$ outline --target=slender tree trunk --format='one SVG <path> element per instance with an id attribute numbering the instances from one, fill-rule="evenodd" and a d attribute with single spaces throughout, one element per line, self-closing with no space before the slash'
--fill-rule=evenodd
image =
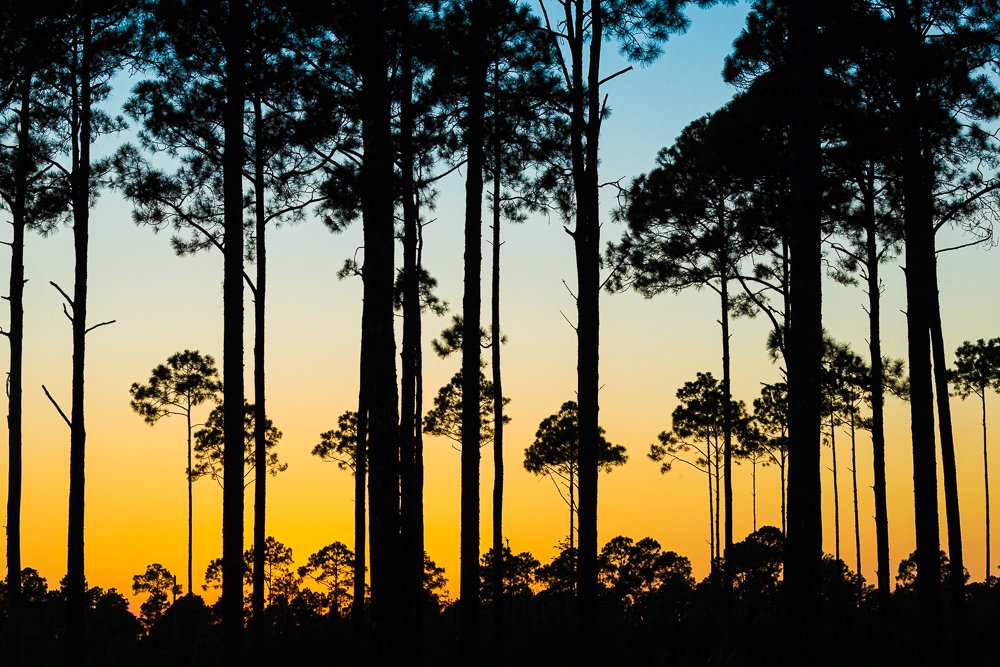
<path id="1" fill-rule="evenodd" d="M 90 152 L 92 132 L 91 61 L 92 55 L 90 15 L 83 14 L 82 19 L 79 67 L 74 74 L 79 77 L 74 87 L 79 96 L 74 105 L 73 167 L 71 177 L 75 262 L 75 277 L 72 307 L 72 393 L 67 578 L 67 662 L 76 663 L 85 656 L 85 629 L 86 587 L 84 557 L 84 502 L 86 437 L 84 407 L 85 344 L 87 329 L 87 302 L 89 225 L 91 173 Z"/>
<path id="2" fill-rule="evenodd" d="M 577 188 L 577 223 L 574 232 L 578 285 L 577 301 L 578 367 L 578 412 L 580 435 L 579 466 L 579 540 L 578 601 L 580 613 L 581 648 L 590 647 L 591 655 L 602 656 L 603 646 L 599 633 L 598 594 L 598 521 L 599 402 L 600 264 L 601 257 L 599 211 L 598 151 L 601 125 L 600 100 L 600 67 L 603 38 L 603 3 L 592 0 L 590 4 L 590 38 L 586 91 L 581 85 L 579 101 L 586 99 L 586 121 L 581 127 L 586 144 L 582 153 L 583 166 Z M 582 41 L 583 11 L 577 11 L 577 34 Z M 579 67 L 582 75 L 582 58 Z"/>
<path id="3" fill-rule="evenodd" d="M 708 498 L 709 520 L 709 534 L 710 556 L 710 571 L 714 573 L 716 565 L 715 534 L 715 521 L 711 465 L 709 462 L 706 468 L 706 474 L 708 481 Z"/>
<path id="4" fill-rule="evenodd" d="M 571 552 L 575 546 L 575 526 L 574 522 L 576 511 L 576 490 L 577 484 L 575 472 L 577 467 L 571 463 L 569 470 L 569 544 Z"/>
<path id="5" fill-rule="evenodd" d="M 422 637 L 419 626 L 421 621 L 420 609 L 423 563 L 423 550 L 417 534 L 419 504 L 416 497 L 423 492 L 417 479 L 415 444 L 420 425 L 416 412 L 416 367 L 420 311 L 419 278 L 417 266 L 418 212 L 415 198 L 413 134 L 414 128 L 413 87 L 413 57 L 411 51 L 409 29 L 409 2 L 400 4 L 404 32 L 400 68 L 401 89 L 399 145 L 403 219 L 403 265 L 402 269 L 403 299 L 403 325 L 401 357 L 401 391 L 399 441 L 400 449 L 402 553 L 404 597 L 404 630 L 416 656 L 420 654 L 419 643 Z"/>
<path id="6" fill-rule="evenodd" d="M 821 208 L 819 92 L 817 86 L 822 74 L 816 47 L 819 17 L 816 4 L 792 2 L 788 4 L 791 85 L 789 91 L 791 169 L 790 182 L 792 204 L 789 237 L 791 267 L 788 304 L 790 320 L 786 339 L 789 407 L 788 533 L 785 554 L 785 581 L 788 598 L 790 656 L 793 660 L 816 639 L 822 552 L 822 517 L 820 487 L 820 445 L 821 393 L 819 381 L 823 350 L 822 325 L 822 280 L 820 212 Z"/>
<path id="7" fill-rule="evenodd" d="M 723 456 L 725 519 L 725 553 L 727 554 L 733 543 L 733 536 L 732 505 L 733 500 L 732 483 L 732 432 L 731 397 L 731 372 L 728 285 L 728 266 L 724 259 L 721 263 L 722 272 L 721 287 L 721 317 L 723 376 L 722 381 L 723 403 Z M 727 568 L 726 582 L 727 590 L 730 584 L 729 576 Z"/>
<path id="8" fill-rule="evenodd" d="M 355 662 L 362 665 L 366 657 L 365 588 L 367 567 L 366 562 L 366 494 L 367 472 L 367 403 L 365 399 L 367 351 L 363 340 L 360 353 L 359 391 L 355 451 L 354 502 L 354 537 L 353 592 L 351 615 L 354 637 Z"/>
<path id="9" fill-rule="evenodd" d="M 264 583 L 265 549 L 260 547 L 266 543 L 266 484 L 267 470 L 266 431 L 265 338 L 266 316 L 266 230 L 265 204 L 263 112 L 259 89 L 253 96 L 254 140 L 253 168 L 254 172 L 256 259 L 256 275 L 254 297 L 254 317 L 255 329 L 254 352 L 254 423 L 255 479 L 253 540 L 255 544 L 252 575 L 252 640 L 255 661 L 259 663 L 264 660 Z M 257 67 L 262 68 L 262 64 L 258 62 Z"/>
<path id="10" fill-rule="evenodd" d="M 21 535 L 23 368 L 24 312 L 24 288 L 25 280 L 24 253 L 27 222 L 26 207 L 30 160 L 32 75 L 29 71 L 20 82 L 17 143 L 14 179 L 14 200 L 11 212 L 13 232 L 11 244 L 11 266 L 9 292 L 10 316 L 9 330 L 6 335 L 10 346 L 10 368 L 8 378 L 8 484 L 6 532 L 7 596 L 7 621 L 10 629 L 8 654 L 11 665 L 20 665 L 23 659 L 23 629 L 21 608 Z"/>
<path id="11" fill-rule="evenodd" d="M 382 663 L 396 662 L 406 648 L 398 645 L 400 586 L 400 510 L 398 424 L 393 295 L 394 279 L 394 199 L 388 190 L 394 180 L 394 155 L 391 127 L 392 104 L 388 76 L 390 48 L 387 29 L 388 9 L 384 2 L 368 2 L 361 7 L 364 35 L 360 41 L 358 69 L 362 83 L 360 107 L 364 158 L 361 169 L 361 202 L 364 227 L 364 297 L 362 321 L 363 377 L 362 401 L 365 407 L 368 462 L 369 466 L 368 488 L 370 503 L 371 606 L 374 649 Z"/>
<path id="12" fill-rule="evenodd" d="M 420 569 L 421 579 L 420 595 L 421 605 L 423 598 L 424 517 L 423 491 L 424 485 L 422 425 L 423 409 L 422 340 L 422 317 L 418 316 L 415 323 L 416 350 L 415 367 L 415 429 L 414 452 L 414 471 L 416 488 L 414 494 L 414 540 L 421 556 Z M 420 200 L 418 190 L 414 194 L 417 211 L 417 266 L 418 274 L 422 272 L 422 251 L 423 247 L 422 226 L 419 221 Z"/>
<path id="13" fill-rule="evenodd" d="M 753 531 L 757 532 L 757 514 L 756 491 L 757 486 L 756 483 L 756 477 L 757 463 L 756 459 L 753 459 L 752 464 L 752 498 L 753 520 Z"/>
<path id="14" fill-rule="evenodd" d="M 231 482 L 223 486 L 223 561 L 222 616 L 225 658 L 228 664 L 238 665 L 243 663 L 243 546 L 244 490 L 243 484 L 245 443 L 244 424 L 244 340 L 243 267 L 244 249 L 243 218 L 243 169 L 245 164 L 244 111 L 246 96 L 244 44 L 246 37 L 247 10 L 243 0 L 230 0 L 225 41 L 225 86 L 223 170 L 224 238 L 224 338 L 223 361 L 224 401 L 224 477 Z M 255 551 L 261 551 L 264 545 L 258 544 Z"/>
<path id="15" fill-rule="evenodd" d="M 860 533 L 859 508 L 857 478 L 856 447 L 856 433 L 855 414 L 852 405 L 851 420 L 851 464 L 854 519 L 854 525 L 856 556 L 856 572 L 859 576 L 862 575 L 862 563 Z"/>
<path id="16" fill-rule="evenodd" d="M 722 519 L 721 513 L 722 505 L 722 500 L 720 496 L 722 483 L 722 479 L 720 473 L 721 454 L 720 454 L 718 442 L 715 442 L 714 449 L 715 499 L 715 509 L 716 513 L 715 528 L 716 558 L 718 562 L 722 563 L 723 553 L 723 545 L 721 533 Z"/>
<path id="17" fill-rule="evenodd" d="M 869 324 L 869 350 L 871 367 L 870 386 L 870 398 L 872 414 L 873 480 L 875 511 L 878 598 L 883 631 L 887 633 L 891 588 L 887 504 L 884 419 L 884 371 L 882 359 L 880 325 L 881 287 L 879 273 L 880 258 L 877 246 L 874 187 L 874 169 L 869 166 L 864 194 L 864 221 L 866 236 L 866 260 Z"/>
<path id="18" fill-rule="evenodd" d="M 787 515 L 786 506 L 786 484 L 786 462 L 782 461 L 780 468 L 781 501 L 781 510 L 782 532 L 783 536 L 787 534 L 787 530 L 786 519 Z"/>
<path id="19" fill-rule="evenodd" d="M 929 276 L 934 269 L 933 256 L 931 177 L 923 152 L 920 128 L 920 103 L 911 63 L 915 61 L 922 38 L 914 24 L 917 19 L 908 1 L 897 3 L 896 22 L 901 41 L 897 61 L 901 63 L 896 73 L 896 91 L 899 102 L 899 125 L 901 133 L 903 212 L 905 247 L 908 357 L 910 377 L 910 418 L 912 442 L 917 575 L 916 582 L 923 652 L 927 659 L 933 661 L 939 656 L 940 608 L 940 579 L 938 505 L 938 488 L 936 466 L 930 336 L 931 314 L 927 303 L 932 287 Z"/>
<path id="20" fill-rule="evenodd" d="M 493 190 L 491 312 L 491 357 L 494 415 L 494 435 L 493 448 L 494 470 L 493 505 L 493 549 L 495 569 L 493 585 L 495 647 L 497 664 L 505 664 L 504 585 L 505 564 L 503 545 L 504 439 L 504 414 L 501 365 L 500 289 L 501 209 L 501 180 L 503 165 L 502 143 L 499 128 L 494 127 L 493 166 Z M 499 95 L 499 63 L 494 60 L 494 99 Z"/>
<path id="21" fill-rule="evenodd" d="M 472 0 L 471 11 L 468 89 L 467 171 L 466 182 L 464 271 L 462 365 L 461 539 L 460 603 L 461 659 L 465 665 L 478 664 L 479 616 L 480 482 L 480 461 L 481 419 L 480 413 L 481 319 L 482 210 L 484 150 L 485 92 L 488 60 L 485 54 L 488 16 L 486 0 Z"/>
<path id="22" fill-rule="evenodd" d="M 194 595 L 193 578 L 193 480 L 192 476 L 193 464 L 192 422 L 191 415 L 191 402 L 189 397 L 186 411 L 187 431 L 187 467 L 186 471 L 187 483 L 188 517 L 187 525 L 188 533 L 187 558 L 188 588 L 188 595 Z"/>
<path id="23" fill-rule="evenodd" d="M 836 424 L 835 415 L 831 414 L 831 426 L 830 431 L 831 441 L 832 465 L 831 469 L 833 477 L 834 505 L 835 548 L 835 556 L 837 560 L 841 560 L 840 543 L 839 499 L 839 488 L 838 481 L 836 443 L 835 437 L 836 431 Z"/>
<path id="24" fill-rule="evenodd" d="M 983 447 L 984 471 L 985 510 L 985 583 L 988 589 L 991 585 L 991 550 L 990 527 L 990 504 L 988 462 L 987 433 L 986 404 L 985 399 L 986 387 L 983 386 L 981 395 L 982 405 Z"/>
<path id="25" fill-rule="evenodd" d="M 933 374 L 935 386 L 935 394 L 939 421 L 938 428 L 940 435 L 942 469 L 947 525 L 948 547 L 950 563 L 950 589 L 956 610 L 961 608 L 964 598 L 965 574 L 962 539 L 958 483 L 948 381 L 948 369 L 946 364 L 937 275 L 937 264 L 935 256 L 931 264 L 931 273 L 927 277 L 931 285 L 930 318 Z"/>

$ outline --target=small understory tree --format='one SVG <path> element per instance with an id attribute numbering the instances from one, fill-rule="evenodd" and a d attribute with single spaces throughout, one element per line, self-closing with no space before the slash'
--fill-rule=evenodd
<path id="1" fill-rule="evenodd" d="M 527 471 L 536 475 L 549 477 L 569 509 L 569 524 L 568 543 L 570 552 L 574 551 L 576 533 L 579 485 L 579 458 L 580 436 L 577 404 L 573 401 L 566 401 L 558 412 L 542 420 L 537 429 L 534 442 L 525 451 L 524 466 Z M 598 453 L 599 471 L 608 472 L 627 463 L 628 457 L 624 446 L 609 442 L 605 437 L 605 429 L 598 427 Z"/>
<path id="2" fill-rule="evenodd" d="M 987 341 L 980 339 L 973 343 L 966 340 L 955 352 L 955 367 L 950 373 L 951 382 L 956 394 L 963 400 L 973 395 L 980 399 L 982 420 L 985 501 L 985 583 L 989 587 L 993 578 L 991 574 L 991 521 L 988 464 L 986 397 L 988 391 L 1000 392 L 1000 338 L 994 338 Z"/>
<path id="3" fill-rule="evenodd" d="M 162 418 L 172 416 L 183 416 L 186 421 L 187 447 L 187 466 L 185 472 L 188 489 L 188 591 L 193 593 L 193 438 L 192 409 L 206 402 L 218 403 L 221 399 L 222 386 L 214 358 L 210 355 L 203 355 L 197 351 L 185 350 L 169 356 L 165 363 L 154 367 L 146 384 L 133 383 L 130 389 L 132 409 L 141 416 L 148 425 L 153 426 Z"/>
<path id="4" fill-rule="evenodd" d="M 137 596 L 145 594 L 147 598 L 140 604 L 140 620 L 147 631 L 161 618 L 163 614 L 182 592 L 182 587 L 176 583 L 176 577 L 162 565 L 158 563 L 147 565 L 146 572 L 133 576 L 132 593 Z"/>
<path id="5" fill-rule="evenodd" d="M 210 414 L 202 429 L 195 433 L 194 460 L 192 475 L 195 480 L 205 477 L 211 478 L 224 488 L 223 444 L 224 440 L 224 405 L 218 405 Z M 243 489 L 254 481 L 251 477 L 257 465 L 254 432 L 255 411 L 253 405 L 244 401 L 244 462 Z M 287 469 L 287 464 L 280 461 L 274 449 L 283 435 L 268 418 L 266 422 L 266 444 L 267 458 L 265 463 L 268 474 L 274 476 Z"/>

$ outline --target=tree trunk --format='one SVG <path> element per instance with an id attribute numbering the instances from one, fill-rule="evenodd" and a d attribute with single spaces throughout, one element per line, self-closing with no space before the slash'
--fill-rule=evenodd
<path id="1" fill-rule="evenodd" d="M 254 152 L 253 159 L 255 204 L 256 274 L 254 297 L 255 338 L 254 343 L 254 413 L 255 491 L 253 536 L 254 552 L 252 579 L 252 642 L 255 660 L 259 662 L 264 659 L 263 644 L 265 627 L 263 622 L 264 608 L 264 583 L 265 549 L 260 546 L 266 543 L 266 479 L 267 475 L 266 426 L 265 346 L 266 306 L 266 234 L 264 164 L 263 110 L 259 90 L 253 95 L 254 133 Z M 258 62 L 257 67 L 262 68 L 262 64 Z"/>
<path id="2" fill-rule="evenodd" d="M 988 462 L 987 433 L 986 406 L 985 398 L 986 387 L 983 387 L 981 395 L 982 405 L 983 447 L 984 471 L 985 509 L 985 583 L 988 589 L 991 585 L 991 551 L 990 528 L 990 504 Z"/>
<path id="3" fill-rule="evenodd" d="M 73 104 L 74 134 L 72 141 L 73 163 L 71 178 L 75 258 L 75 277 L 72 307 L 72 388 L 68 544 L 67 575 L 67 663 L 76 663 L 85 657 L 85 631 L 86 585 L 84 559 L 84 502 L 86 437 L 84 407 L 85 346 L 87 327 L 87 298 L 90 195 L 91 179 L 90 151 L 92 131 L 91 59 L 92 55 L 90 15 L 83 14 L 82 19 L 79 69 L 74 73 L 78 78 L 73 91 L 79 95 Z"/>
<path id="4" fill-rule="evenodd" d="M 484 148 L 485 91 L 488 62 L 485 52 L 488 19 L 486 0 L 473 0 L 471 5 L 470 44 L 468 79 L 467 173 L 466 180 L 463 317 L 464 323 L 462 346 L 462 379 L 461 526 L 460 603 L 461 659 L 465 665 L 478 664 L 478 647 L 480 516 L 480 456 L 481 418 L 480 414 L 481 318 L 482 211 Z"/>
<path id="5" fill-rule="evenodd" d="M 757 486 L 756 483 L 756 477 L 757 463 L 756 459 L 752 459 L 752 498 L 753 520 L 753 531 L 757 532 L 757 517 L 756 490 Z"/>
<path id="6" fill-rule="evenodd" d="M 901 64 L 896 73 L 902 160 L 903 213 L 905 246 L 908 357 L 910 377 L 910 418 L 912 442 L 917 575 L 916 582 L 924 654 L 931 662 L 938 656 L 940 624 L 940 578 L 938 508 L 938 490 L 936 466 L 930 339 L 931 314 L 927 302 L 933 286 L 928 277 L 934 269 L 932 223 L 932 181 L 923 151 L 920 128 L 920 104 L 911 64 L 917 56 L 922 38 L 914 24 L 916 19 L 908 2 L 900 2 L 896 17 L 902 41 L 897 59 Z"/>
<path id="7" fill-rule="evenodd" d="M 715 532 L 716 558 L 717 562 L 722 562 L 723 552 L 721 532 L 722 518 L 721 514 L 722 502 L 720 495 L 721 491 L 722 481 L 720 473 L 720 454 L 718 442 L 716 441 L 714 448 L 715 502 Z"/>
<path id="8" fill-rule="evenodd" d="M 600 101 L 600 66 L 603 38 L 603 5 L 593 0 L 590 4 L 590 37 L 587 82 L 585 90 L 580 80 L 577 110 L 582 122 L 584 97 L 586 101 L 586 122 L 576 124 L 586 147 L 579 146 L 582 165 L 577 182 L 577 223 L 574 232 L 578 285 L 577 301 L 578 367 L 578 412 L 580 435 L 579 468 L 579 540 L 578 599 L 580 614 L 581 648 L 596 656 L 602 655 L 598 615 L 598 496 L 599 400 L 600 262 L 601 258 L 599 214 L 598 147 L 601 126 Z M 583 12 L 577 11 L 580 62 L 573 65 L 582 74 L 582 31 Z"/>
<path id="9" fill-rule="evenodd" d="M 851 420 L 851 462 L 852 482 L 853 498 L 854 520 L 855 545 L 856 551 L 856 572 L 860 577 L 862 574 L 862 564 L 860 531 L 857 477 L 856 448 L 856 432 L 855 415 L 852 407 Z"/>
<path id="10" fill-rule="evenodd" d="M 392 103 L 388 77 L 389 47 L 386 28 L 387 8 L 384 2 L 364 3 L 362 21 L 365 33 L 360 42 L 358 69 L 362 82 L 360 106 L 364 158 L 361 169 L 361 202 L 364 231 L 362 349 L 366 358 L 362 364 L 362 397 L 366 412 L 367 451 L 369 468 L 368 487 L 370 502 L 371 613 L 374 646 L 379 662 L 394 662 L 406 648 L 398 646 L 400 583 L 400 511 L 398 427 L 393 295 L 394 279 L 394 198 L 388 190 L 394 180 L 394 155 L 391 128 Z"/>
<path id="11" fill-rule="evenodd" d="M 23 353 L 24 325 L 24 288 L 25 280 L 24 253 L 27 222 L 26 207 L 29 173 L 32 74 L 28 71 L 20 83 L 17 142 L 14 179 L 14 201 L 11 213 L 13 231 L 9 293 L 10 321 L 7 337 L 10 347 L 10 368 L 8 378 L 8 484 L 6 534 L 7 594 L 7 621 L 9 625 L 10 661 L 11 665 L 20 665 L 23 659 L 23 642 L 21 616 L 21 530 L 22 467 Z"/>
<path id="12" fill-rule="evenodd" d="M 935 394 L 939 421 L 938 426 L 941 443 L 942 472 L 947 523 L 948 548 L 950 563 L 950 588 L 955 609 L 960 609 L 964 599 L 965 573 L 962 540 L 959 495 L 948 381 L 948 370 L 946 365 L 937 274 L 936 256 L 931 262 L 931 273 L 927 278 L 931 285 L 930 317 L 930 326 Z"/>
<path id="13" fill-rule="evenodd" d="M 835 556 L 837 560 L 841 560 L 840 543 L 839 499 L 839 491 L 837 465 L 836 445 L 835 442 L 836 422 L 835 415 L 831 413 L 831 426 L 830 431 L 831 441 L 832 467 L 834 499 L 834 516 L 835 538 Z"/>
<path id="14" fill-rule="evenodd" d="M 420 608 L 423 565 L 423 550 L 418 534 L 420 504 L 416 497 L 423 492 L 418 480 L 415 446 L 416 434 L 421 429 L 416 411 L 416 362 L 419 343 L 420 295 L 417 255 L 419 215 L 415 199 L 413 133 L 414 126 L 413 91 L 413 57 L 411 51 L 409 31 L 409 2 L 400 4 L 404 34 L 400 67 L 401 90 L 399 146 L 403 223 L 403 260 L 402 275 L 403 297 L 403 324 L 401 358 L 401 401 L 399 434 L 400 456 L 402 559 L 404 630 L 416 656 L 420 653 L 418 645 L 422 637 L 419 626 L 421 621 Z"/>
<path id="15" fill-rule="evenodd" d="M 505 664 L 504 651 L 506 641 L 504 622 L 504 575 L 505 567 L 503 545 L 504 439 L 504 414 L 501 365 L 500 290 L 501 208 L 501 180 L 503 164 L 501 136 L 498 128 L 494 126 L 493 189 L 491 315 L 491 359 L 493 390 L 494 424 L 493 458 L 494 462 L 493 513 L 493 532 L 494 576 L 493 586 L 494 616 L 494 644 L 497 664 Z M 499 65 L 495 60 L 494 69 L 494 98 L 499 94 Z"/>
<path id="16" fill-rule="evenodd" d="M 786 506 L 786 462 L 783 460 L 780 466 L 781 503 L 781 510 L 782 532 L 783 536 L 787 535 L 787 530 L 786 519 L 787 515 Z M 782 458 L 784 459 L 785 454 L 782 454 Z"/>
<path id="17" fill-rule="evenodd" d="M 572 552 L 576 543 L 575 540 L 575 527 L 574 522 L 576 510 L 576 494 L 577 482 L 575 473 L 576 471 L 576 465 L 571 462 L 569 470 L 569 547 Z"/>
<path id="18" fill-rule="evenodd" d="M 709 461 L 706 468 L 706 474 L 708 481 L 708 497 L 709 519 L 709 534 L 710 556 L 710 570 L 713 574 L 716 566 L 715 533 L 715 521 L 711 465 Z M 706 444 L 708 450 L 710 450 L 710 444 Z"/>
<path id="19" fill-rule="evenodd" d="M 723 453 L 725 520 L 725 553 L 727 554 L 733 543 L 732 503 L 733 499 L 732 484 L 732 438 L 731 387 L 730 350 L 728 286 L 728 266 L 724 260 L 721 263 L 722 272 L 721 287 L 721 315 L 723 376 L 722 381 L 723 403 Z M 726 583 L 728 589 L 729 585 L 729 577 L 727 568 Z"/>
<path id="20" fill-rule="evenodd" d="M 193 578 L 193 480 L 192 476 L 193 464 L 192 458 L 193 453 L 191 413 L 191 403 L 189 397 L 186 411 L 187 431 L 187 467 L 186 471 L 187 483 L 188 517 L 187 525 L 188 533 L 187 556 L 188 586 L 188 595 L 194 595 Z"/>
<path id="21" fill-rule="evenodd" d="M 790 314 L 789 334 L 786 338 L 789 408 L 788 532 L 785 555 L 785 583 L 788 596 L 790 657 L 794 659 L 816 639 L 822 552 L 822 518 L 820 484 L 820 443 L 821 393 L 819 381 L 823 350 L 822 315 L 820 132 L 818 82 L 822 75 L 817 51 L 818 11 L 815 3 L 788 3 L 789 18 L 790 82 L 789 94 L 791 167 L 790 171 L 791 207 L 789 238 L 791 264 L 788 306 Z"/>
<path id="22" fill-rule="evenodd" d="M 244 53 L 247 10 L 243 0 L 230 1 L 225 44 L 225 84 L 223 171 L 224 236 L 224 337 L 223 360 L 224 402 L 224 477 L 231 481 L 223 487 L 223 562 L 222 615 L 225 660 L 236 666 L 243 663 L 243 546 L 244 490 L 243 486 L 245 441 L 244 426 L 244 340 L 243 267 L 244 249 L 243 218 L 243 169 L 245 164 L 244 119 L 246 66 Z M 255 551 L 262 551 L 263 545 L 257 544 Z"/>
<path id="23" fill-rule="evenodd" d="M 367 358 L 366 341 L 362 340 L 360 354 L 359 389 L 355 452 L 354 503 L 354 550 L 353 573 L 353 594 L 351 610 L 351 618 L 354 635 L 355 664 L 363 664 L 366 658 L 365 594 L 366 570 L 366 494 L 367 472 L 367 404 L 365 397 Z"/>
<path id="24" fill-rule="evenodd" d="M 877 561 L 877 579 L 879 606 L 883 629 L 887 631 L 891 589 L 891 574 L 887 506 L 884 418 L 884 373 L 881 348 L 880 327 L 881 288 L 879 274 L 880 259 L 877 244 L 874 187 L 874 169 L 869 167 L 864 195 L 864 223 L 866 235 L 866 260 L 869 324 L 869 349 L 871 366 L 870 387 L 870 397 L 872 414 L 872 429 L 875 517 Z"/>

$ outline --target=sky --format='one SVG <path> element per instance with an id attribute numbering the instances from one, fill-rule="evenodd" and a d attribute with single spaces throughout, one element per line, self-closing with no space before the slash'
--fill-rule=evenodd
<path id="1" fill-rule="evenodd" d="M 215 251 L 182 258 L 173 255 L 168 236 L 133 224 L 129 205 L 115 193 L 103 193 L 92 211 L 90 322 L 117 320 L 87 336 L 86 571 L 89 583 L 130 593 L 132 576 L 158 561 L 186 582 L 185 427 L 180 417 L 149 427 L 130 409 L 128 387 L 177 350 L 196 349 L 222 360 L 222 257 Z M 269 415 L 284 435 L 276 450 L 289 469 L 268 481 L 268 533 L 292 548 L 297 565 L 331 541 L 353 542 L 353 482 L 350 474 L 309 454 L 321 434 L 356 404 L 361 302 L 360 279 L 337 280 L 336 272 L 361 244 L 360 224 L 334 236 L 315 218 L 270 233 L 267 366 Z M 646 300 L 632 293 L 601 296 L 601 423 L 610 439 L 627 447 L 629 463 L 600 479 L 599 543 L 618 535 L 655 538 L 664 548 L 690 557 L 697 578 L 708 574 L 709 556 L 705 477 L 680 465 L 665 476 L 646 455 L 658 432 L 669 429 L 677 388 L 703 370 L 721 376 L 721 344 L 715 293 L 690 290 Z M 529 551 L 546 563 L 568 531 L 568 511 L 550 481 L 525 472 L 522 457 L 540 421 L 575 396 L 576 340 L 566 317 L 573 320 L 574 251 L 560 220 L 539 217 L 503 229 L 502 325 L 509 342 L 503 348 L 504 385 L 511 421 L 506 432 L 505 537 L 514 551 Z M 65 572 L 69 430 L 42 394 L 43 383 L 67 409 L 70 401 L 71 333 L 52 280 L 69 291 L 73 280 L 72 231 L 66 227 L 45 238 L 28 236 L 26 294 L 24 476 L 22 561 L 56 584 Z M 600 181 L 629 180 L 652 167 L 658 149 L 670 144 L 686 124 L 724 104 L 736 92 L 721 80 L 722 63 L 745 20 L 746 4 L 691 11 L 691 29 L 667 42 L 663 56 L 650 67 L 638 68 L 606 85 L 612 114 L 604 125 Z M 1000 278 L 1000 267 L 989 249 L 971 248 L 942 255 L 939 268 L 947 348 L 1000 333 L 992 288 Z M 425 437 L 426 548 L 430 557 L 446 568 L 451 596 L 456 596 L 459 564 L 459 454 L 447 440 Z M 984 494 L 979 405 L 952 398 L 966 563 L 974 580 L 984 577 Z M 439 294 L 457 313 L 462 293 L 463 202 L 462 173 L 443 181 L 433 223 L 425 229 L 425 266 L 440 283 Z M 889 398 L 886 417 L 890 535 L 892 568 L 913 550 L 912 476 L 907 405 Z M 760 318 L 732 323 L 733 394 L 750 404 L 761 384 L 780 378 L 763 347 L 769 325 Z M 867 325 L 863 290 L 825 283 L 824 320 L 829 333 L 867 357 Z M 209 561 L 221 555 L 221 489 L 206 478 L 195 483 L 194 552 L 196 593 Z M 889 356 L 905 357 L 905 301 L 899 260 L 884 265 L 883 348 Z M 863 575 L 875 582 L 871 442 L 866 432 L 857 439 Z M 425 315 L 425 407 L 459 367 L 459 359 L 436 359 L 429 339 L 450 322 Z M 848 437 L 838 434 L 842 559 L 854 566 Z M 757 469 L 757 525 L 780 525 L 778 477 L 774 467 Z M 749 464 L 734 470 L 734 534 L 739 540 L 753 530 Z M 834 552 L 831 451 L 823 448 L 824 551 Z M 486 447 L 482 462 L 482 549 L 490 546 L 492 454 Z M 610 219 L 616 203 L 610 189 L 603 194 L 603 240 L 616 240 L 622 229 Z M 247 380 L 252 372 L 252 304 L 247 296 Z M 122 78 L 108 104 L 112 110 L 124 100 L 133 81 Z M 623 64 L 609 47 L 604 71 L 616 72 Z M 97 145 L 105 153 L 130 136 L 128 132 Z M 252 517 L 252 493 L 247 492 L 247 545 Z M 1 346 L 0 368 L 8 368 L 9 348 Z M 994 456 L 990 471 L 997 477 L 1000 456 Z M 6 480 L 6 457 L 0 457 L 0 475 Z"/>

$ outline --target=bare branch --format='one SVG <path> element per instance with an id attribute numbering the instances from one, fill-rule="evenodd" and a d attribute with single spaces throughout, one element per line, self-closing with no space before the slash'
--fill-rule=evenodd
<path id="1" fill-rule="evenodd" d="M 105 326 L 116 323 L 116 320 L 112 320 L 108 321 L 105 321 L 97 324 L 90 327 L 85 330 L 85 334 L 89 333 L 96 329 L 100 327 Z"/>
<path id="2" fill-rule="evenodd" d="M 50 393 L 48 389 L 42 384 L 42 388 L 45 394 L 45 395 L 55 408 L 66 424 L 72 429 L 72 424 L 70 420 Z"/>

